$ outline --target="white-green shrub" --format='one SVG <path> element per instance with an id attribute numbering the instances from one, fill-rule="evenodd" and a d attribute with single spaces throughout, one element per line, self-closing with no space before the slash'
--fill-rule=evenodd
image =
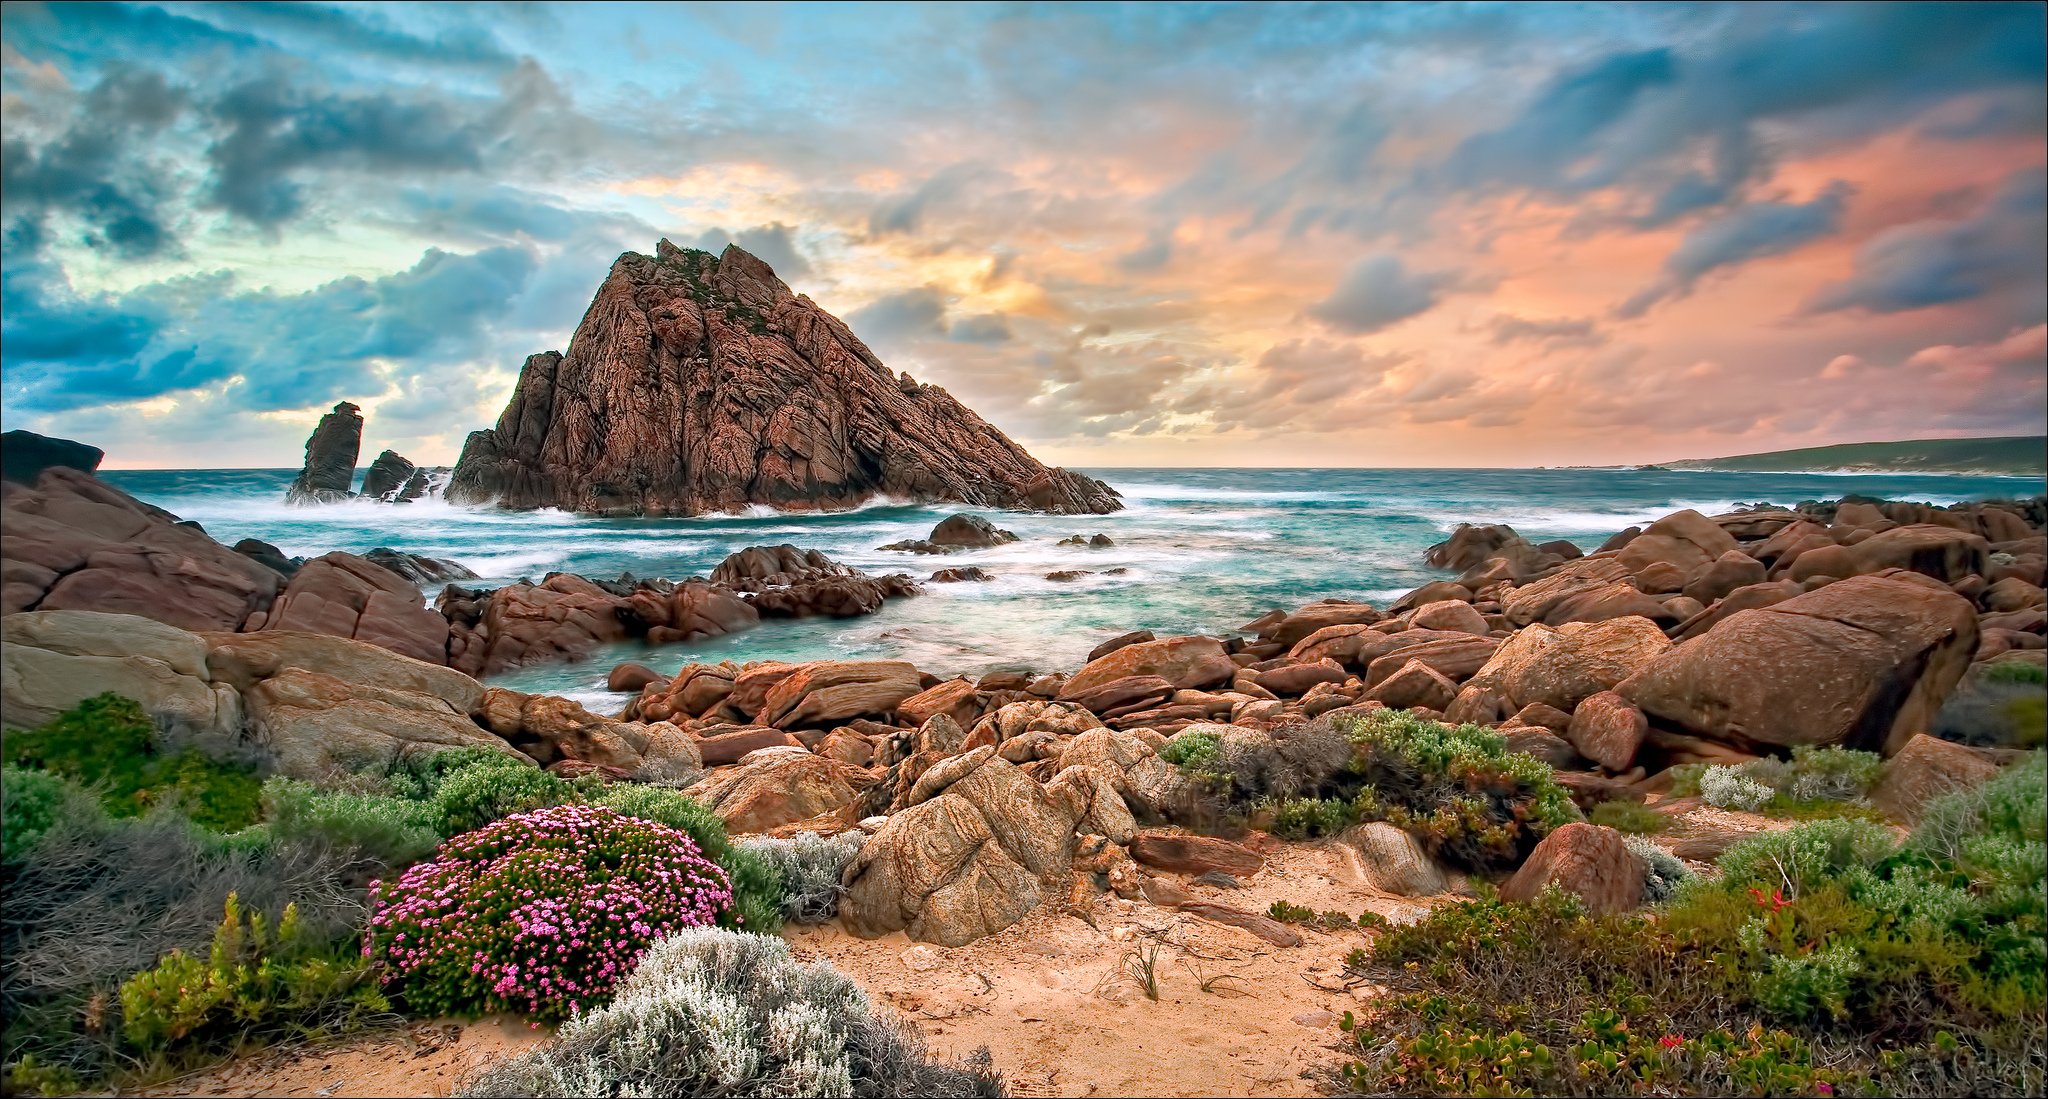
<path id="1" fill-rule="evenodd" d="M 1771 802 L 1776 793 L 1772 787 L 1745 776 L 1739 767 L 1715 766 L 1708 769 L 1699 779 L 1700 794 L 1707 803 L 1718 808 L 1754 812 L 1760 811 Z"/>
<path id="2" fill-rule="evenodd" d="M 856 985 L 824 963 L 799 964 L 779 938 L 702 927 L 677 933 L 655 944 L 609 1005 L 572 1019 L 540 1047 L 492 1066 L 462 1088 L 465 1096 L 923 1096 L 999 1096 L 1004 1092 L 985 1055 L 966 1065 L 935 1064 L 927 1058 L 921 1035 L 891 1014 L 879 1011 Z"/>
<path id="3" fill-rule="evenodd" d="M 1661 903 L 1674 895 L 1681 884 L 1692 876 L 1690 871 L 1680 859 L 1641 836 L 1625 836 L 1625 842 L 1629 848 L 1645 861 L 1647 871 L 1642 899 L 1647 903 Z"/>
<path id="4" fill-rule="evenodd" d="M 779 873 L 783 884 L 782 916 L 790 922 L 810 924 L 827 922 L 835 915 L 843 889 L 841 882 L 844 870 L 854 860 L 866 838 L 864 833 L 850 832 L 827 838 L 813 832 L 804 832 L 787 839 L 762 837 L 743 840 L 737 846 L 754 854 Z"/>

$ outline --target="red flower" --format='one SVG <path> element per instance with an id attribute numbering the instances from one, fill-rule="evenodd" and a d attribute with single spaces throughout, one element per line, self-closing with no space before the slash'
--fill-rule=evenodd
<path id="1" fill-rule="evenodd" d="M 1680 1036 L 1668 1034 L 1659 1038 L 1659 1043 L 1661 1047 L 1667 1050 L 1676 1048 L 1682 1044 L 1683 1040 Z"/>

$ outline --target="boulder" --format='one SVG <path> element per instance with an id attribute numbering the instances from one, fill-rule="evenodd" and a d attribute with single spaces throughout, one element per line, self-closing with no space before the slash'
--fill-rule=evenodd
<path id="1" fill-rule="evenodd" d="M 606 689 L 614 692 L 639 692 L 649 685 L 668 682 L 667 678 L 641 664 L 628 662 L 616 665 L 607 675 Z"/>
<path id="2" fill-rule="evenodd" d="M 1578 753 L 1612 772 L 1626 771 L 1631 767 L 1648 731 L 1648 722 L 1644 714 L 1619 693 L 1609 690 L 1593 694 L 1581 702 L 1573 713 L 1564 735 Z"/>
<path id="3" fill-rule="evenodd" d="M 279 630 L 328 634 L 376 644 L 401 654 L 432 663 L 445 663 L 450 625 L 441 615 L 425 607 L 418 588 L 387 568 L 347 553 L 333 552 L 304 563 L 268 610 L 253 613 L 245 627 L 248 632 Z"/>
<path id="4" fill-rule="evenodd" d="M 1560 771 L 1565 771 L 1584 766 L 1584 761 L 1565 739 L 1547 727 L 1527 725 L 1512 722 L 1498 727 L 1498 731 L 1505 737 L 1507 750 L 1531 756 Z"/>
<path id="5" fill-rule="evenodd" d="M 1880 532 L 1854 546 L 1850 554 L 1855 563 L 1856 574 L 1872 574 L 1891 568 L 1900 568 L 1926 575 L 1946 583 L 1953 583 L 1968 575 L 1985 573 L 1988 564 L 1989 544 L 1981 535 L 1930 524 L 1913 524 Z"/>
<path id="6" fill-rule="evenodd" d="M 17 429 L 0 433 L 0 479 L 32 487 L 44 470 L 54 467 L 65 468 L 88 474 L 97 470 L 105 454 L 100 448 L 71 440 L 44 436 L 30 431 Z"/>
<path id="7" fill-rule="evenodd" d="M 563 353 L 531 355 L 495 428 L 470 434 L 445 493 L 450 502 L 621 515 L 688 515 L 758 506 L 813 510 L 845 508 L 875 497 L 1074 514 L 1110 512 L 1123 506 L 1111 488 L 1079 474 L 1043 465 L 947 393 L 886 368 L 840 321 L 784 284 L 764 261 L 733 245 L 716 257 L 662 241 L 651 255 L 627 252 L 616 260 Z"/>
<path id="8" fill-rule="evenodd" d="M 2042 607 L 2048 604 L 2048 594 L 2041 586 L 2030 583 L 2018 577 L 2008 576 L 1988 585 L 1980 598 L 1980 602 L 1985 609 L 1992 612 L 2010 612 Z"/>
<path id="9" fill-rule="evenodd" d="M 478 726 L 466 711 L 457 710 L 440 697 L 379 682 L 365 682 L 289 665 L 243 692 L 251 741 L 263 749 L 279 774 L 311 781 L 329 781 L 342 771 L 381 774 L 405 760 L 452 749 L 482 747 L 523 759 L 509 744 Z M 334 640 L 381 652 L 375 645 Z M 410 659 L 390 653 L 392 660 Z"/>
<path id="10" fill-rule="evenodd" d="M 741 759 L 737 768 L 712 774 L 686 791 L 718 814 L 732 833 L 760 833 L 784 824 L 808 819 L 852 805 L 861 793 L 877 780 L 866 772 L 803 748 L 786 746 L 757 749 Z"/>
<path id="11" fill-rule="evenodd" d="M 1339 835 L 1339 842 L 1358 859 L 1362 872 L 1375 888 L 1390 894 L 1409 897 L 1432 896 L 1446 892 L 1450 888 L 1444 872 L 1409 833 L 1389 823 L 1376 820 L 1351 829 Z"/>
<path id="12" fill-rule="evenodd" d="M 1137 675 L 1118 678 L 1069 697 L 1067 701 L 1100 716 L 1109 717 L 1147 708 L 1171 698 L 1177 690 L 1171 682 L 1157 675 Z"/>
<path id="13" fill-rule="evenodd" d="M 1704 633 L 1721 620 L 1739 611 L 1772 606 L 1804 593 L 1801 585 L 1788 579 L 1749 585 L 1735 590 L 1701 611 L 1685 619 L 1670 631 L 1675 640 L 1686 640 Z"/>
<path id="14" fill-rule="evenodd" d="M 931 800 L 890 816 L 863 846 L 845 872 L 840 914 L 851 932 L 869 938 L 901 930 L 913 939 L 957 947 L 1010 926 L 1045 900 L 1067 895 L 1078 823 L 1087 807 L 1084 792 L 1071 783 L 1038 784 L 1013 764 L 992 757 Z"/>
<path id="15" fill-rule="evenodd" d="M 1615 688 L 1653 721 L 1739 747 L 1813 744 L 1895 752 L 1915 733 L 1929 727 L 1936 711 L 1966 670 L 1977 641 L 1977 621 L 1969 602 L 1938 585 L 1914 583 L 1897 573 L 1846 579 L 1772 606 L 1733 614 L 1703 634 L 1656 657 Z"/>
<path id="16" fill-rule="evenodd" d="M 548 766 L 567 760 L 641 782 L 681 783 L 695 780 L 703 770 L 703 757 L 694 737 L 671 723 L 625 722 L 597 715 L 570 699 L 546 695 L 529 695 L 496 687 L 488 688 L 473 715 L 479 723 L 530 757 Z"/>
<path id="17" fill-rule="evenodd" d="M 215 683 L 208 665 L 206 640 L 192 633 L 139 616 L 70 610 L 20 612 L 0 618 L 0 703 L 9 727 L 30 728 L 43 724 L 87 699 L 109 691 L 139 703 L 147 714 L 179 731 L 228 738 L 239 736 L 243 718 L 241 699 L 233 684 Z"/>
<path id="18" fill-rule="evenodd" d="M 32 488 L 7 480 L 0 488 L 0 614 L 29 610 L 73 610 L 136 615 L 188 630 L 236 630 L 254 612 L 268 607 L 285 581 L 277 571 L 217 543 L 196 527 L 97 480 L 89 473 L 61 464 L 41 469 Z"/>
<path id="19" fill-rule="evenodd" d="M 1393 613 L 1398 614 L 1437 602 L 1448 600 L 1470 602 L 1473 598 L 1473 590 L 1454 581 L 1434 581 L 1413 590 L 1394 603 L 1390 609 Z"/>
<path id="20" fill-rule="evenodd" d="M 1467 686 L 1489 689 L 1515 710 L 1536 702 L 1570 713 L 1586 698 L 1611 688 L 1671 649 L 1671 643 L 1653 621 L 1639 617 L 1624 617 L 1597 623 L 1568 623 L 1554 629 L 1537 624 L 1524 628 L 1502 643 L 1487 662 L 1472 675 Z"/>
<path id="21" fill-rule="evenodd" d="M 1523 626 L 1538 622 L 1549 622 L 1553 612 L 1568 601 L 1582 601 L 1589 595 L 1610 590 L 1618 586 L 1632 595 L 1640 595 L 1630 582 L 1631 572 L 1613 556 L 1597 554 L 1565 564 L 1550 576 L 1509 590 L 1501 596 L 1503 614 L 1513 626 Z"/>
<path id="22" fill-rule="evenodd" d="M 1098 777 L 1110 784 L 1134 811 L 1153 818 L 1163 818 L 1169 805 L 1182 790 L 1186 781 L 1178 769 L 1159 757 L 1157 745 L 1163 745 L 1163 738 L 1150 742 L 1138 733 L 1105 728 L 1087 731 L 1074 738 L 1059 756 L 1060 774 L 1078 767 L 1092 769 Z"/>
<path id="23" fill-rule="evenodd" d="M 1526 540 L 1509 526 L 1460 524 L 1448 539 L 1431 547 L 1425 552 L 1424 561 L 1432 567 L 1465 570 L 1496 556 L 1509 547 L 1529 545 Z"/>
<path id="24" fill-rule="evenodd" d="M 1763 583 L 1766 577 L 1765 566 L 1758 560 L 1738 550 L 1729 550 L 1695 575 L 1682 589 L 1684 595 L 1706 606 L 1742 587 Z"/>
<path id="25" fill-rule="evenodd" d="M 1433 639 L 1402 645 L 1372 659 L 1367 665 L 1364 680 L 1369 687 L 1379 684 L 1414 661 L 1428 666 L 1448 680 L 1461 681 L 1470 677 L 1488 662 L 1500 646 L 1500 642 L 1491 638 L 1458 634 L 1448 638 Z M 1404 640 L 1429 631 L 1408 631 L 1395 637 Z"/>
<path id="26" fill-rule="evenodd" d="M 1103 727 L 1096 715 L 1078 705 L 1040 700 L 1027 700 L 1009 703 L 982 717 L 971 730 L 967 744 L 991 743 L 1000 745 L 1014 738 L 1041 731 L 1056 736 L 1072 736 Z"/>
<path id="27" fill-rule="evenodd" d="M 772 747 L 803 747 L 801 740 L 787 731 L 757 726 L 728 726 L 715 729 L 697 740 L 699 756 L 705 766 L 712 767 L 734 763 L 756 751 Z"/>
<path id="28" fill-rule="evenodd" d="M 1927 806 L 1942 795 L 1981 784 L 1997 775 L 2000 766 L 1980 750 L 1922 733 L 1914 735 L 1887 762 L 1882 776 L 1868 796 L 1872 804 L 1893 819 L 1910 826 L 1916 824 Z"/>
<path id="29" fill-rule="evenodd" d="M 1318 683 L 1343 683 L 1350 675 L 1335 659 L 1326 658 L 1310 662 L 1295 662 L 1256 673 L 1255 681 L 1260 688 L 1275 696 L 1300 696 Z"/>
<path id="30" fill-rule="evenodd" d="M 1243 879 L 1257 873 L 1264 865 L 1264 857 L 1244 847 L 1215 837 L 1149 830 L 1133 834 L 1128 843 L 1131 856 L 1139 863 L 1155 868 L 1192 875 L 1220 871 Z"/>
<path id="31" fill-rule="evenodd" d="M 1338 625 L 1367 625 L 1381 620 L 1386 616 L 1367 604 L 1344 601 L 1330 601 L 1304 606 L 1260 633 L 1263 638 L 1282 645 L 1291 646 L 1326 627 Z"/>
<path id="32" fill-rule="evenodd" d="M 820 661 L 798 665 L 767 691 L 757 721 L 784 729 L 802 726 L 825 726 L 859 716 L 887 716 L 900 704 L 922 690 L 918 670 L 906 661 Z"/>
<path id="33" fill-rule="evenodd" d="M 1572 822 L 1559 827 L 1538 844 L 1520 869 L 1499 889 L 1502 900 L 1521 902 L 1533 901 L 1547 886 L 1554 885 L 1581 898 L 1593 914 L 1619 913 L 1636 908 L 1641 902 L 1648 869 L 1643 859 L 1630 850 L 1621 834 L 1613 829 L 1581 822 Z"/>
<path id="34" fill-rule="evenodd" d="M 380 453 L 367 470 L 360 491 L 362 498 L 387 502 L 397 502 L 419 470 L 415 464 L 391 450 L 387 449 Z"/>
<path id="35" fill-rule="evenodd" d="M 331 411 L 323 416 L 306 442 L 304 467 L 287 490 L 286 502 L 292 504 L 321 504 L 342 501 L 353 497 L 355 463 L 359 454 L 363 421 L 355 404 L 344 401 L 336 404 Z"/>
<path id="36" fill-rule="evenodd" d="M 1419 607 L 1408 617 L 1412 628 L 1468 633 L 1479 636 L 1488 636 L 1489 630 L 1485 617 L 1468 602 L 1456 600 L 1442 600 Z"/>
<path id="37" fill-rule="evenodd" d="M 962 678 L 947 681 L 919 692 L 904 700 L 895 707 L 898 717 L 907 722 L 921 725 L 936 715 L 944 714 L 962 726 L 971 726 L 979 717 L 982 711 L 982 697 L 973 682 Z"/>
<path id="38" fill-rule="evenodd" d="M 447 659 L 450 666 L 472 675 L 484 676 L 527 664 L 579 659 L 600 646 L 624 641 L 629 635 L 625 619 L 627 601 L 572 573 L 553 573 L 538 585 L 514 584 L 479 595 L 450 585 L 436 603 L 448 624 Z"/>
<path id="39" fill-rule="evenodd" d="M 1125 646 L 1087 664 L 1066 682 L 1058 697 L 1067 700 L 1116 679 L 1132 676 L 1157 676 L 1171 682 L 1178 689 L 1195 689 L 1229 682 L 1236 670 L 1221 642 L 1213 638 L 1200 636 L 1181 636 Z"/>
<path id="40" fill-rule="evenodd" d="M 963 548 L 985 548 L 1016 541 L 1015 533 L 997 528 L 979 516 L 961 513 L 950 516 L 938 523 L 928 537 L 928 541 L 940 546 Z"/>
<path id="41" fill-rule="evenodd" d="M 1086 660 L 1090 662 L 1097 660 L 1119 649 L 1135 644 L 1154 641 L 1156 639 L 1152 630 L 1138 630 L 1121 634 L 1098 645 L 1088 653 Z"/>
<path id="42" fill-rule="evenodd" d="M 1706 567 L 1727 552 L 1740 550 L 1735 538 L 1720 526 L 1696 511 L 1688 509 L 1667 516 L 1646 527 L 1641 534 L 1616 551 L 1616 559 L 1628 572 L 1638 574 L 1659 562 L 1672 566 L 1681 575 L 1690 576 Z"/>
<path id="43" fill-rule="evenodd" d="M 940 583 L 971 582 L 985 582 L 992 581 L 996 578 L 980 566 L 964 566 L 937 570 L 929 578 L 929 582 Z"/>
<path id="44" fill-rule="evenodd" d="M 1387 677 L 1365 695 L 1366 700 L 1380 702 L 1392 709 L 1425 708 L 1442 711 L 1448 709 L 1458 692 L 1456 685 L 1421 659 L 1410 659 L 1399 671 Z"/>
<path id="45" fill-rule="evenodd" d="M 412 554 L 379 546 L 362 555 L 363 560 L 387 569 L 414 585 L 443 584 L 454 581 L 477 579 L 477 574 L 455 561 Z M 294 573 L 303 562 L 295 562 L 287 574 Z M 236 545 L 237 552 L 249 553 L 243 547 L 243 542 Z M 273 554 L 277 553 L 274 547 L 266 547 Z"/>

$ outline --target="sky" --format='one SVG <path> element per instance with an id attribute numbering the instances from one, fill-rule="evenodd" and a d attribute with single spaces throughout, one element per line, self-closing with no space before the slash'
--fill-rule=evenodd
<path id="1" fill-rule="evenodd" d="M 2042 4 L 1354 5 L 255 4 L 7 3 L 0 17 L 0 420 L 105 447 L 110 467 L 294 467 L 318 414 L 342 399 L 365 409 L 364 460 L 387 446 L 421 463 L 452 463 L 467 432 L 493 424 L 526 355 L 563 347 L 620 252 L 739 243 L 852 327 L 892 367 L 948 389 L 1049 463 L 1112 466 L 1509 466 L 1643 462 L 1878 439 L 2041 433 L 2048 418 L 2048 41 Z"/>

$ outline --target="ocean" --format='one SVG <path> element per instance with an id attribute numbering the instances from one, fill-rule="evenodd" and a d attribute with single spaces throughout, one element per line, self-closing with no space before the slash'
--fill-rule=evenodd
<path id="1" fill-rule="evenodd" d="M 601 578 L 702 576 L 731 552 L 750 545 L 792 543 L 872 573 L 907 572 L 922 579 L 938 568 L 977 565 L 996 576 L 995 581 L 927 585 L 924 596 L 890 601 L 878 615 L 850 620 L 771 621 L 757 629 L 705 642 L 651 649 L 638 643 L 611 647 L 580 663 L 515 669 L 490 681 L 522 691 L 562 694 L 609 713 L 623 702 L 603 689 L 603 677 L 618 661 L 635 660 L 668 674 L 693 661 L 898 657 L 938 675 L 1074 669 L 1100 641 L 1129 630 L 1224 633 L 1270 610 L 1336 596 L 1383 604 L 1442 573 L 1422 564 L 1422 552 L 1461 523 L 1507 523 L 1534 542 L 1562 538 L 1591 550 L 1616 531 L 1687 507 L 1711 514 L 1754 502 L 1785 504 L 1852 494 L 1939 503 L 2041 494 L 2040 478 L 1949 475 L 1734 473 L 1596 469 L 1122 469 L 1088 470 L 1122 491 L 1128 509 L 1105 517 L 981 513 L 1022 540 L 996 548 L 935 557 L 880 550 L 882 544 L 923 536 L 953 508 L 881 502 L 833 514 L 785 514 L 762 508 L 738 515 L 649 520 L 587 518 L 551 510 L 525 513 L 453 507 L 435 499 L 398 506 L 363 502 L 316 507 L 287 507 L 282 497 L 296 470 L 104 471 L 107 482 L 192 521 L 226 545 L 253 536 L 297 557 L 380 547 L 457 560 L 494 585 L 562 570 Z M 1116 543 L 1101 549 L 1054 545 L 1061 537 L 1100 533 Z M 1044 574 L 1073 568 L 1093 571 L 1075 582 L 1050 582 Z"/>

